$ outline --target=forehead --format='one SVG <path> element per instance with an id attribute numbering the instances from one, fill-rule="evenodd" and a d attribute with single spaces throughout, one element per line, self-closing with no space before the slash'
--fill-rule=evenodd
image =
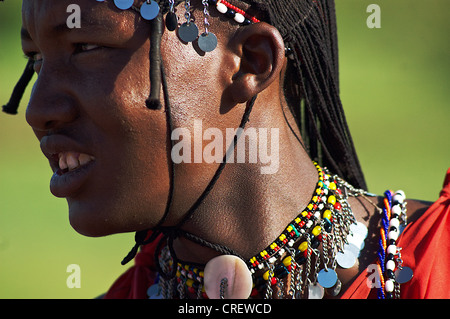
<path id="1" fill-rule="evenodd" d="M 129 30 L 133 30 L 136 25 L 137 20 L 139 19 L 137 15 L 130 11 L 122 11 L 117 9 L 112 1 L 99 2 L 94 0 L 80 0 L 76 1 L 72 0 L 23 0 L 22 11 L 23 28 L 31 34 L 38 31 L 44 31 L 48 32 L 61 31 L 57 29 L 67 29 L 67 22 L 71 17 L 74 12 L 71 5 L 75 4 L 79 6 L 80 19 L 82 28 L 95 26 L 107 28 L 112 32 L 116 30 L 124 31 Z"/>

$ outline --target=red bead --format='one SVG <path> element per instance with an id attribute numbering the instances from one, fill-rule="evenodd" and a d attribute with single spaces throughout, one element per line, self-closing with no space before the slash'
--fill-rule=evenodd
<path id="1" fill-rule="evenodd" d="M 341 210 L 342 209 L 342 205 L 338 202 L 336 202 L 334 206 L 335 209 L 337 210 Z"/>
<path id="2" fill-rule="evenodd" d="M 276 277 L 272 277 L 271 280 L 271 285 L 276 285 L 278 281 Z"/>
<path id="3" fill-rule="evenodd" d="M 196 292 L 194 288 L 192 287 L 188 287 L 188 292 L 192 294 L 195 294 Z"/>

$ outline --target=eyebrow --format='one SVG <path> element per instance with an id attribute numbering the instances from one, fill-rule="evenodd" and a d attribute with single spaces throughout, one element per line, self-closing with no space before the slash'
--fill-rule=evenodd
<path id="1" fill-rule="evenodd" d="M 56 25 L 51 28 L 51 32 L 58 35 L 70 32 L 74 30 L 83 31 L 83 28 L 76 28 L 72 29 L 67 26 L 66 22 Z M 81 25 L 84 26 L 99 28 L 100 27 L 105 27 L 102 23 L 98 23 L 96 20 L 92 20 L 84 18 L 83 19 L 83 15 L 81 18 Z M 32 38 L 28 30 L 23 27 L 22 26 L 20 33 L 22 41 L 23 40 L 28 40 L 32 41 Z M 92 30 L 89 31 L 92 32 Z"/>

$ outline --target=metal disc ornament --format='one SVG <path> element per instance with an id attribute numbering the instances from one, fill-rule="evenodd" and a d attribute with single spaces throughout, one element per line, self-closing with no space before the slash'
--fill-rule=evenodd
<path id="1" fill-rule="evenodd" d="M 324 296 L 324 288 L 316 283 L 317 284 L 310 284 L 308 287 L 308 299 L 322 299 Z"/>
<path id="2" fill-rule="evenodd" d="M 166 26 L 169 31 L 173 31 L 177 28 L 178 24 L 178 19 L 176 14 L 172 12 L 170 12 L 166 15 L 166 19 L 165 22 Z"/>
<path id="3" fill-rule="evenodd" d="M 214 50 L 217 46 L 217 38 L 214 33 L 209 32 L 207 33 L 202 33 L 199 38 L 198 41 L 198 45 L 201 50 L 205 52 L 210 52 Z"/>
<path id="4" fill-rule="evenodd" d="M 409 267 L 402 267 L 402 269 L 397 269 L 395 272 L 395 277 L 397 282 L 401 284 L 405 283 L 412 279 L 413 275 L 413 270 Z"/>
<path id="5" fill-rule="evenodd" d="M 162 298 L 161 293 L 161 287 L 158 285 L 160 284 L 154 284 L 150 286 L 147 291 L 147 296 L 148 294 L 149 299 L 160 299 Z"/>
<path id="6" fill-rule="evenodd" d="M 368 229 L 365 225 L 360 222 L 356 222 L 356 223 L 350 225 L 350 229 L 351 231 L 354 235 L 358 235 L 364 238 L 364 239 L 367 237 L 368 233 Z"/>
<path id="7" fill-rule="evenodd" d="M 338 252 L 336 255 L 336 260 L 340 267 L 347 269 L 352 268 L 355 264 L 357 260 L 357 258 L 352 251 L 348 250 L 344 250 L 344 252 Z"/>
<path id="8" fill-rule="evenodd" d="M 338 278 L 337 274 L 334 270 L 329 268 L 328 270 L 324 269 L 320 270 L 317 276 L 318 283 L 324 288 L 329 288 L 333 287 L 336 283 Z"/>
<path id="9" fill-rule="evenodd" d="M 185 42 L 192 42 L 197 39 L 198 35 L 198 28 L 195 23 L 192 22 L 188 24 L 187 22 L 181 25 L 178 30 L 178 35 L 181 40 Z"/>
<path id="10" fill-rule="evenodd" d="M 134 3 L 134 0 L 114 0 L 114 5 L 115 3 L 116 7 L 122 10 L 126 10 L 132 7 Z"/>
<path id="11" fill-rule="evenodd" d="M 159 15 L 160 8 L 157 2 L 152 0 L 149 4 L 147 1 L 143 3 L 140 9 L 140 13 L 143 18 L 147 20 L 152 20 L 157 17 L 158 13 Z"/>

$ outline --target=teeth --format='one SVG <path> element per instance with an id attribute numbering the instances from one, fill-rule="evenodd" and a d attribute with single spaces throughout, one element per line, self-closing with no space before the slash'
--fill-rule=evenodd
<path id="1" fill-rule="evenodd" d="M 79 167 L 87 164 L 95 159 L 94 157 L 83 153 L 71 152 L 67 152 L 59 153 L 59 167 L 62 171 L 67 169 L 70 171 L 77 169 Z"/>

